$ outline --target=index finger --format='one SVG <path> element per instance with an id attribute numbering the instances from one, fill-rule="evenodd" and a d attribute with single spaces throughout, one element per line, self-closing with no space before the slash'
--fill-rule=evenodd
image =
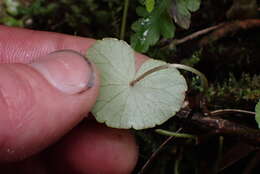
<path id="1" fill-rule="evenodd" d="M 66 49 L 71 49 L 79 52 L 85 55 L 87 49 L 96 41 L 93 39 L 87 38 L 51 32 L 37 31 L 19 28 L 15 28 L 3 26 L 0 26 L 0 63 L 29 63 L 34 60 L 43 55 L 45 55 L 57 50 Z M 136 62 L 138 68 L 147 58 L 146 56 L 137 53 L 137 61 Z"/>
<path id="2" fill-rule="evenodd" d="M 57 50 L 66 49 L 71 49 L 85 54 L 85 51 L 96 41 L 93 39 L 72 36 L 68 35 L 55 33 L 51 32 L 37 31 L 19 28 L 15 28 L 3 26 L 0 26 L 0 63 L 28 63 L 40 56 L 45 55 L 49 53 Z"/>

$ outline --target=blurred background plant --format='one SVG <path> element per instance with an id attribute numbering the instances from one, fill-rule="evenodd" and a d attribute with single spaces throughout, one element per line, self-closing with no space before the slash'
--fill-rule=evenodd
<path id="1" fill-rule="evenodd" d="M 14 26 L 23 27 L 23 20 L 19 19 L 18 14 L 19 16 L 18 8 L 20 7 L 20 3 L 19 1 L 9 0 L 4 0 L 0 2 L 0 23 L 1 23 L 8 26 Z"/>

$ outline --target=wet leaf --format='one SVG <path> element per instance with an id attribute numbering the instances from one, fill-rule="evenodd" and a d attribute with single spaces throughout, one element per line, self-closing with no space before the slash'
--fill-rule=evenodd
<path id="1" fill-rule="evenodd" d="M 167 9 L 169 8 L 171 1 L 169 0 L 162 0 L 156 8 L 150 13 L 145 13 L 143 7 L 139 7 L 137 8 L 137 12 L 140 16 L 144 17 L 133 23 L 132 28 L 135 32 L 136 33 L 131 36 L 131 45 L 135 50 L 140 52 L 144 52 L 148 51 L 149 47 L 155 44 L 159 39 L 161 35 L 166 38 L 170 38 L 174 37 L 175 29 L 175 27 L 168 13 Z"/>

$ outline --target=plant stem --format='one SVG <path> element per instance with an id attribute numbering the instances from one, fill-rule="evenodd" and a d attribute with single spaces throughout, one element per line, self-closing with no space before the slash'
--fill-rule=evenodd
<path id="1" fill-rule="evenodd" d="M 224 138 L 223 136 L 219 136 L 219 141 L 218 152 L 217 157 L 213 170 L 213 174 L 218 174 L 220 162 L 222 158 L 223 150 L 223 146 Z"/>
<path id="2" fill-rule="evenodd" d="M 169 136 L 173 136 L 178 138 L 182 138 L 195 139 L 196 141 L 197 137 L 195 136 L 190 134 L 182 133 L 178 133 L 165 130 L 161 129 L 156 129 L 155 132 L 156 132 L 163 135 Z"/>
<path id="3" fill-rule="evenodd" d="M 174 174 L 180 174 L 179 171 L 179 167 L 181 159 L 180 161 L 180 159 L 176 159 L 175 161 L 174 168 Z"/>
<path id="4" fill-rule="evenodd" d="M 125 28 L 127 19 L 127 15 L 129 6 L 129 0 L 125 0 L 124 5 L 123 14 L 121 26 L 120 37 L 121 40 L 124 40 L 125 32 Z"/>
<path id="5" fill-rule="evenodd" d="M 169 67 L 173 67 L 179 69 L 185 70 L 193 73 L 199 76 L 200 77 L 203 88 L 203 94 L 205 95 L 207 93 L 208 87 L 208 81 L 205 75 L 199 71 L 194 68 L 191 67 L 186 65 L 178 64 L 170 64 Z"/>
<path id="6" fill-rule="evenodd" d="M 219 110 L 211 111 L 209 114 L 213 116 L 225 114 L 230 113 L 242 113 L 244 114 L 255 115 L 255 112 L 245 110 L 237 109 L 221 109 Z"/>
<path id="7" fill-rule="evenodd" d="M 140 76 L 134 80 L 130 82 L 130 86 L 133 86 L 138 82 L 144 78 L 148 75 L 160 70 L 171 68 L 175 68 L 185 70 L 193 73 L 199 76 L 201 80 L 201 82 L 203 86 L 203 94 L 205 95 L 207 93 L 208 87 L 208 81 L 204 74 L 197 70 L 191 67 L 185 65 L 179 64 L 165 64 L 167 65 L 162 65 L 151 69 L 147 71 Z"/>
<path id="8" fill-rule="evenodd" d="M 134 80 L 130 82 L 130 86 L 133 86 L 138 82 L 148 75 L 158 71 L 160 70 L 167 69 L 169 68 L 168 64 L 166 65 L 164 65 L 153 68 L 147 71 L 140 76 Z"/>

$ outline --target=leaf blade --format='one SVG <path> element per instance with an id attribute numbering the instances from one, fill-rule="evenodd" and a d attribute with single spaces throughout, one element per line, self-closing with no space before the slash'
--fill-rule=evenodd
<path id="1" fill-rule="evenodd" d="M 181 107 L 184 100 L 185 94 L 187 87 L 185 80 L 176 68 L 170 68 L 149 74 L 142 80 L 137 82 L 134 86 L 130 85 L 131 82 L 145 72 L 160 65 L 166 65 L 166 63 L 152 59 L 149 60 L 144 63 L 136 73 L 135 71 L 135 67 L 131 66 L 132 70 L 129 72 L 134 72 L 134 74 L 129 74 L 127 69 L 124 64 L 118 62 L 123 60 L 132 64 L 134 64 L 134 54 L 123 54 L 133 52 L 133 50 L 124 42 L 116 40 L 109 40 L 105 39 L 97 42 L 88 50 L 87 57 L 94 62 L 101 72 L 101 77 L 105 76 L 107 78 L 101 78 L 100 94 L 94 107 L 92 112 L 98 122 L 104 123 L 110 127 L 127 129 L 131 128 L 138 129 L 143 129 L 153 127 L 166 121 L 176 113 Z M 116 80 L 112 71 L 111 70 L 115 69 L 114 64 L 117 64 L 120 74 L 115 73 L 120 76 Z M 130 76 L 122 78 L 124 74 L 127 74 Z M 102 52 L 102 54 L 97 54 L 97 52 Z M 110 74 L 111 76 L 107 75 L 106 73 Z M 120 56 L 116 56 L 118 53 Z M 106 61 L 107 58 L 110 61 Z M 120 57 L 122 60 L 117 58 Z"/>
<path id="2" fill-rule="evenodd" d="M 186 5 L 189 10 L 189 11 L 194 12 L 198 10 L 200 8 L 201 0 L 184 0 L 186 1 Z"/>
<path id="3" fill-rule="evenodd" d="M 142 18 L 132 24 L 131 29 L 136 32 L 131 36 L 131 45 L 136 51 L 141 52 L 147 52 L 150 46 L 155 45 L 159 39 L 161 35 L 164 36 L 168 36 L 165 38 L 169 38 L 173 36 L 174 36 L 175 28 L 174 24 L 173 24 L 167 11 L 170 5 L 171 1 L 169 0 L 163 0 L 159 3 L 158 7 L 154 8 L 152 12 L 148 14 L 144 12 L 143 8 L 137 8 L 137 12 Z M 167 27 L 165 29 L 161 26 Z"/>

